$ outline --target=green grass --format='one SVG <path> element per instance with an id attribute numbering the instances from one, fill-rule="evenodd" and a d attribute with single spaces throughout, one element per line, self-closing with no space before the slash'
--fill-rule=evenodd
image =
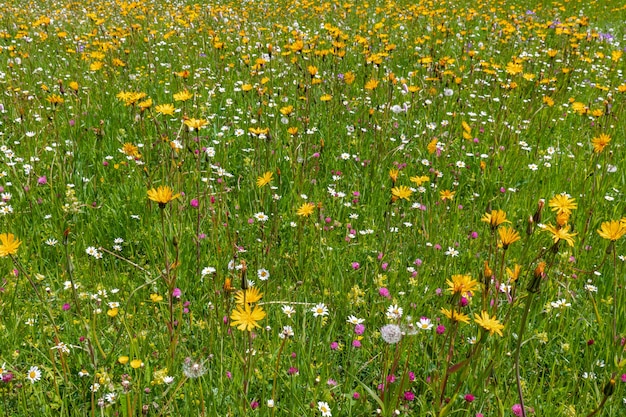
<path id="1" fill-rule="evenodd" d="M 208 5 L 158 1 L 116 2 L 101 0 L 34 5 L 17 0 L 0 7 L 0 188 L 0 233 L 12 233 L 22 244 L 13 252 L 2 234 L 0 269 L 0 366 L 0 416 L 276 415 L 343 415 L 519 416 L 522 397 L 529 416 L 619 416 L 624 410 L 624 247 L 625 100 L 623 5 L 615 0 L 598 3 L 450 2 L 436 6 L 427 2 L 220 2 Z M 237 329 L 237 291 L 254 285 L 263 295 L 251 308 L 264 309 L 252 331 Z M 557 210 L 549 202 L 566 192 L 577 205 L 554 232 L 563 239 L 556 244 L 543 225 L 557 225 Z M 468 275 L 479 284 L 470 294 L 449 291 L 455 275 Z M 148 190 L 168 185 L 176 198 L 161 205 L 148 199 Z M 399 325 L 403 333 L 400 342 L 388 345 L 383 325 Z M 492 228 L 483 218 L 494 210 L 505 211 L 507 222 Z M 504 250 L 499 231 L 512 227 L 521 237 Z M 596 232 L 613 220 L 615 244 Z M 442 308 L 467 317 L 467 324 L 446 318 Z M 484 311 L 495 320 L 482 327 L 474 319 Z M 612 138 L 603 149 L 592 146 L 603 134 Z M 392 197 L 401 186 L 412 189 L 405 199 Z M 314 206 L 308 216 L 296 214 L 307 202 Z M 256 181 L 268 172 L 272 180 L 260 187 Z M 329 314 L 317 317 L 312 310 L 326 307 Z M 185 90 L 191 94 L 182 102 L 174 97 Z M 163 114 L 165 103 L 175 107 L 174 114 Z M 508 272 L 521 267 L 516 281 Z M 204 127 L 191 131 L 195 119 Z"/>

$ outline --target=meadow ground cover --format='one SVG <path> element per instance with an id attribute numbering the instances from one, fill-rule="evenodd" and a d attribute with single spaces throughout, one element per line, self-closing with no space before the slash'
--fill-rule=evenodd
<path id="1" fill-rule="evenodd" d="M 10 1 L 0 6 L 0 329 L 0 416 L 196 416 L 358 416 L 381 415 L 466 416 L 614 416 L 626 414 L 626 333 L 624 284 L 626 85 L 624 65 L 626 6 L 620 1 L 370 1 L 321 2 L 282 0 L 194 2 L 149 0 Z"/>

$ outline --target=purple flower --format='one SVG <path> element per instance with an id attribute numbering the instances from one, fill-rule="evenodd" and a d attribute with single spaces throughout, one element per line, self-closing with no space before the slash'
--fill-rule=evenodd
<path id="1" fill-rule="evenodd" d="M 475 400 L 475 396 L 471 394 L 466 394 L 464 397 L 465 401 L 469 403 L 473 402 Z"/>
<path id="2" fill-rule="evenodd" d="M 409 391 L 408 391 L 404 393 L 404 399 L 407 401 L 413 401 L 415 398 L 415 394 L 413 392 Z"/>
<path id="3" fill-rule="evenodd" d="M 332 342 L 330 345 L 331 350 L 337 350 L 339 346 L 338 343 L 339 342 Z"/>
<path id="4" fill-rule="evenodd" d="M 355 339 L 354 341 L 353 339 L 352 346 L 355 348 L 360 348 L 361 346 L 361 342 L 357 339 Z"/>
<path id="5" fill-rule="evenodd" d="M 182 291 L 178 288 L 174 288 L 174 290 L 172 292 L 172 296 L 176 298 L 180 298 L 182 294 Z"/>
<path id="6" fill-rule="evenodd" d="M 355 334 L 360 335 L 361 335 L 364 333 L 365 327 L 363 324 L 356 324 L 354 330 Z"/>
<path id="7" fill-rule="evenodd" d="M 441 325 L 438 325 L 436 329 L 437 334 L 441 335 L 442 334 L 444 333 L 446 329 L 445 330 L 445 326 Z"/>
<path id="8" fill-rule="evenodd" d="M 199 201 L 197 199 L 193 199 L 190 201 L 190 205 L 195 208 L 197 208 L 199 205 Z"/>
<path id="9" fill-rule="evenodd" d="M 358 400 L 360 398 L 360 394 L 358 392 L 354 392 L 352 396 L 354 398 L 352 399 Z"/>
<path id="10" fill-rule="evenodd" d="M 65 303 L 64 305 L 63 303 L 62 310 L 65 311 L 66 311 L 70 309 L 71 307 L 69 303 Z"/>
<path id="11" fill-rule="evenodd" d="M 351 267 L 352 265 L 353 270 L 355 270 L 359 269 L 360 265 L 358 262 L 352 262 Z"/>
<path id="12" fill-rule="evenodd" d="M 47 178 L 46 176 L 43 176 L 39 177 L 37 181 L 39 185 L 45 185 L 47 182 Z"/>
<path id="13" fill-rule="evenodd" d="M 388 289 L 384 287 L 381 287 L 379 290 L 379 295 L 383 296 L 381 297 L 391 298 L 390 294 Z"/>

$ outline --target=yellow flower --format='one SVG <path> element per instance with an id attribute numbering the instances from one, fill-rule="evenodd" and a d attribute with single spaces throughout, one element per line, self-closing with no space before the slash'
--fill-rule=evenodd
<path id="1" fill-rule="evenodd" d="M 443 201 L 449 200 L 450 202 L 454 197 L 456 192 L 448 190 L 442 190 L 444 191 L 440 191 L 440 199 Z"/>
<path id="2" fill-rule="evenodd" d="M 260 328 L 259 321 L 266 317 L 266 314 L 262 308 L 263 307 L 256 306 L 252 309 L 248 304 L 244 306 L 237 306 L 235 310 L 231 313 L 230 317 L 232 321 L 230 325 L 233 326 L 237 326 L 237 329 L 243 331 L 245 330 L 250 331 L 256 327 Z"/>
<path id="3" fill-rule="evenodd" d="M 168 186 L 160 186 L 156 189 L 153 188 L 147 192 L 149 199 L 158 203 L 160 208 L 164 208 L 166 204 L 179 197 L 180 197 L 180 194 L 173 194 L 173 190 Z"/>
<path id="4" fill-rule="evenodd" d="M 268 184 L 272 181 L 273 177 L 273 173 L 269 171 L 267 171 L 261 176 L 257 178 L 256 184 L 259 188 L 264 186 Z"/>
<path id="5" fill-rule="evenodd" d="M 184 91 L 176 93 L 173 95 L 175 101 L 186 101 L 192 98 L 193 96 L 194 95 L 187 90 L 184 90 Z"/>
<path id="6" fill-rule="evenodd" d="M 146 100 L 138 103 L 138 106 L 142 111 L 147 109 L 149 108 L 153 105 L 153 101 L 150 97 Z"/>
<path id="7" fill-rule="evenodd" d="M 315 204 L 308 202 L 307 203 L 303 203 L 297 211 L 296 214 L 300 216 L 306 217 L 310 216 L 313 212 L 315 208 Z"/>
<path id="8" fill-rule="evenodd" d="M 519 240 L 520 240 L 520 234 L 511 227 L 503 227 L 498 230 L 498 234 L 499 234 L 503 249 L 507 250 L 510 245 L 511 244 Z"/>
<path id="9" fill-rule="evenodd" d="M 141 156 L 140 155 L 138 151 L 138 147 L 131 143 L 125 143 L 122 147 L 122 151 L 125 155 L 137 158 L 137 157 Z"/>
<path id="10" fill-rule="evenodd" d="M 569 232 L 570 227 L 571 226 L 567 225 L 561 228 L 557 228 L 551 225 L 552 224 L 548 224 L 544 226 L 544 230 L 552 234 L 552 237 L 555 244 L 562 240 L 566 241 L 569 246 L 574 246 L 573 238 L 578 234 Z"/>
<path id="11" fill-rule="evenodd" d="M 475 323 L 482 327 L 483 329 L 488 330 L 491 336 L 495 333 L 502 337 L 503 336 L 502 329 L 504 329 L 504 325 L 500 323 L 500 321 L 496 319 L 496 316 L 490 317 L 488 312 L 482 310 L 481 315 L 475 314 L 474 319 Z"/>
<path id="12" fill-rule="evenodd" d="M 410 177 L 410 181 L 414 183 L 419 187 L 420 186 L 425 182 L 427 182 L 429 181 L 429 177 L 427 176 L 412 176 L 414 177 Z"/>
<path id="13" fill-rule="evenodd" d="M 437 149 L 438 142 L 437 138 L 434 138 L 428 143 L 427 148 L 428 152 L 431 154 L 435 153 Z"/>
<path id="14" fill-rule="evenodd" d="M 135 359 L 131 361 L 130 364 L 133 369 L 137 369 L 143 366 L 144 365 L 142 361 L 139 359 Z"/>
<path id="15" fill-rule="evenodd" d="M 506 67 L 506 73 L 512 75 L 516 75 L 523 72 L 523 68 L 522 64 L 511 62 L 509 62 Z"/>
<path id="16" fill-rule="evenodd" d="M 598 136 L 599 137 L 594 137 L 591 142 L 593 147 L 594 153 L 601 153 L 611 140 L 611 137 L 608 135 L 603 133 Z"/>
<path id="17" fill-rule="evenodd" d="M 515 264 L 513 270 L 507 267 L 506 272 L 509 277 L 510 282 L 515 282 L 519 277 L 519 275 L 521 271 L 521 266 L 517 264 Z"/>
<path id="18" fill-rule="evenodd" d="M 118 315 L 119 309 L 117 308 L 112 308 L 107 311 L 107 315 L 112 318 Z"/>
<path id="19" fill-rule="evenodd" d="M 398 178 L 399 172 L 399 170 L 398 169 L 390 169 L 389 174 L 390 179 L 391 179 L 394 185 Z"/>
<path id="20" fill-rule="evenodd" d="M 129 357 L 127 356 L 120 356 L 118 359 L 118 361 L 120 364 L 124 365 L 129 362 Z"/>
<path id="21" fill-rule="evenodd" d="M 163 297 L 161 295 L 154 293 L 155 294 L 151 294 L 150 297 L 151 301 L 157 303 L 155 302 L 159 302 L 163 300 Z"/>
<path id="22" fill-rule="evenodd" d="M 293 111 L 294 110 L 293 106 L 290 105 L 280 108 L 280 113 L 285 116 L 289 116 Z"/>
<path id="23" fill-rule="evenodd" d="M 391 190 L 392 194 L 392 198 L 394 201 L 398 199 L 402 199 L 409 200 L 413 192 L 411 189 L 405 186 L 402 186 L 398 187 L 393 187 Z"/>
<path id="24" fill-rule="evenodd" d="M 449 285 L 448 291 L 453 294 L 459 294 L 464 295 L 468 293 L 472 295 L 479 285 L 480 284 L 469 275 L 456 274 L 452 276 L 452 280 L 448 280 L 445 282 Z"/>
<path id="25" fill-rule="evenodd" d="M 379 83 L 380 82 L 375 79 L 371 79 L 366 83 L 364 88 L 367 90 L 374 90 L 378 85 Z"/>
<path id="26" fill-rule="evenodd" d="M 55 105 L 64 103 L 64 99 L 58 95 L 54 94 L 51 95 L 46 98 L 46 99 L 49 103 Z"/>
<path id="27" fill-rule="evenodd" d="M 329 94 L 325 94 L 320 97 L 320 101 L 324 102 L 329 101 L 331 100 L 333 96 Z"/>
<path id="28" fill-rule="evenodd" d="M 481 219 L 481 221 L 488 223 L 493 230 L 503 223 L 511 223 L 506 218 L 506 212 L 502 210 L 492 210 L 491 213 L 485 213 Z"/>
<path id="29" fill-rule="evenodd" d="M 176 109 L 175 108 L 172 104 L 163 104 L 161 105 L 157 105 L 155 108 L 156 112 L 160 114 L 167 115 L 173 115 Z"/>
<path id="30" fill-rule="evenodd" d="M 565 194 L 558 194 L 549 201 L 549 207 L 558 214 L 563 213 L 571 214 L 573 210 L 577 208 L 577 203 L 575 203 L 575 199 L 570 197 Z"/>
<path id="31" fill-rule="evenodd" d="M 191 118 L 190 119 L 186 119 L 184 122 L 185 125 L 191 129 L 189 130 L 198 130 L 208 124 L 208 120 Z"/>
<path id="32" fill-rule="evenodd" d="M 468 324 L 470 319 L 469 318 L 466 314 L 455 311 L 442 308 L 441 311 L 447 318 L 455 322 L 462 322 Z"/>
<path id="33" fill-rule="evenodd" d="M 21 241 L 15 237 L 12 233 L 2 233 L 0 236 L 0 257 L 5 257 L 9 255 L 15 255 L 18 249 L 21 244 Z"/>
<path id="34" fill-rule="evenodd" d="M 242 305 L 247 304 L 252 304 L 258 302 L 262 298 L 263 294 L 255 287 L 252 287 L 245 290 L 240 290 L 235 294 L 235 298 L 236 304 Z"/>
<path id="35" fill-rule="evenodd" d="M 600 236 L 605 239 L 613 241 L 613 242 L 619 239 L 626 234 L 626 224 L 616 220 L 601 223 L 601 228 L 597 231 Z"/>

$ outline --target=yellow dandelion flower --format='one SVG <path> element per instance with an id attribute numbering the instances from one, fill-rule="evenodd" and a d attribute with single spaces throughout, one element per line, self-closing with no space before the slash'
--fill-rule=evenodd
<path id="1" fill-rule="evenodd" d="M 0 236 L 0 257 L 5 257 L 9 255 L 15 255 L 18 249 L 22 242 L 11 233 L 2 233 Z"/>
<path id="2" fill-rule="evenodd" d="M 440 191 L 440 198 L 442 201 L 446 201 L 446 200 L 450 201 L 454 199 L 455 195 L 456 192 L 448 190 L 442 190 L 444 191 Z"/>
<path id="3" fill-rule="evenodd" d="M 479 285 L 478 281 L 474 280 L 470 275 L 456 274 L 451 277 L 451 280 L 445 280 L 448 285 L 448 291 L 453 294 L 459 294 L 464 295 L 468 293 L 472 295 Z"/>
<path id="4" fill-rule="evenodd" d="M 610 143 L 611 139 L 612 138 L 608 135 L 603 133 L 598 136 L 599 137 L 594 137 L 591 141 L 593 147 L 594 153 L 601 153 L 604 149 Z"/>
<path id="5" fill-rule="evenodd" d="M 196 131 L 207 125 L 208 125 L 208 121 L 204 119 L 200 119 L 191 118 L 184 120 L 184 124 L 191 130 L 196 130 Z"/>
<path id="6" fill-rule="evenodd" d="M 273 177 L 273 173 L 269 171 L 268 171 L 263 174 L 263 175 L 258 177 L 256 183 L 257 187 L 261 188 L 262 187 L 268 184 L 272 181 Z"/>
<path id="7" fill-rule="evenodd" d="M 488 223 L 492 229 L 496 228 L 500 225 L 504 223 L 510 223 L 510 221 L 506 219 L 506 212 L 502 210 L 492 210 L 491 213 L 485 213 L 481 219 L 481 221 Z"/>
<path id="8" fill-rule="evenodd" d="M 365 90 L 373 90 L 377 88 L 379 84 L 379 81 L 375 79 L 371 79 L 365 83 Z"/>
<path id="9" fill-rule="evenodd" d="M 296 214 L 299 216 L 303 217 L 307 217 L 311 215 L 314 211 L 315 207 L 315 204 L 308 202 L 304 203 L 303 203 L 297 211 Z"/>
<path id="10" fill-rule="evenodd" d="M 562 240 L 566 241 L 569 246 L 574 246 L 574 238 L 578 233 L 569 233 L 570 225 L 565 225 L 564 227 L 558 228 L 550 224 L 546 224 L 543 230 L 552 234 L 552 238 L 555 244 Z"/>
<path id="11" fill-rule="evenodd" d="M 520 240 L 520 234 L 511 227 L 504 227 L 497 230 L 504 250 L 507 250 L 510 245 L 516 241 Z"/>
<path id="12" fill-rule="evenodd" d="M 242 305 L 245 304 L 252 304 L 258 302 L 262 298 L 263 294 L 255 287 L 252 287 L 245 290 L 240 290 L 235 294 L 235 298 L 236 304 Z"/>
<path id="13" fill-rule="evenodd" d="M 193 93 L 192 93 L 187 90 L 184 90 L 180 92 L 174 94 L 173 97 L 175 101 L 180 101 L 184 102 L 192 98 L 193 98 Z"/>
<path id="14" fill-rule="evenodd" d="M 577 208 L 577 204 L 574 199 L 566 194 L 558 194 L 552 198 L 549 202 L 549 207 L 554 211 L 558 213 L 564 213 L 571 214 L 573 210 Z"/>
<path id="15" fill-rule="evenodd" d="M 400 199 L 410 200 L 409 199 L 413 192 L 411 189 L 406 186 L 402 186 L 398 187 L 393 187 L 391 190 L 392 194 L 392 198 L 394 201 Z"/>
<path id="16" fill-rule="evenodd" d="M 173 115 L 176 109 L 175 108 L 172 104 L 163 104 L 161 105 L 157 105 L 155 108 L 156 112 L 163 115 Z"/>
<path id="17" fill-rule="evenodd" d="M 626 224 L 620 221 L 616 220 L 604 222 L 601 225 L 600 229 L 597 230 L 598 234 L 603 238 L 614 242 L 619 239 L 626 234 Z"/>
<path id="18" fill-rule="evenodd" d="M 456 322 L 460 322 L 464 323 L 469 324 L 470 318 L 466 314 L 452 310 L 447 310 L 449 309 L 442 308 L 441 310 L 442 314 L 452 321 Z"/>
<path id="19" fill-rule="evenodd" d="M 419 187 L 420 186 L 424 183 L 429 181 L 429 177 L 427 176 L 412 176 L 414 177 L 410 177 L 410 181 L 414 183 Z"/>
<path id="20" fill-rule="evenodd" d="M 231 313 L 230 317 L 232 321 L 230 325 L 233 326 L 237 326 L 237 329 L 243 331 L 250 331 L 256 327 L 260 328 L 258 322 L 265 318 L 266 314 L 262 307 L 256 306 L 253 308 L 246 304 L 245 306 L 238 305 L 235 310 Z"/>
<path id="21" fill-rule="evenodd" d="M 147 192 L 149 199 L 158 203 L 160 208 L 164 209 L 166 204 L 179 197 L 180 197 L 180 193 L 174 194 L 172 189 L 168 186 L 160 186 L 156 189 L 153 188 Z"/>
<path id="22" fill-rule="evenodd" d="M 394 185 L 398 178 L 399 172 L 399 170 L 398 169 L 390 169 L 388 174 Z"/>
<path id="23" fill-rule="evenodd" d="M 495 333 L 502 337 L 503 335 L 502 331 L 505 326 L 499 322 L 496 318 L 496 316 L 490 317 L 489 313 L 485 311 L 481 311 L 481 315 L 475 314 L 474 319 L 475 323 L 482 327 L 483 329 L 487 331 L 492 335 Z"/>

